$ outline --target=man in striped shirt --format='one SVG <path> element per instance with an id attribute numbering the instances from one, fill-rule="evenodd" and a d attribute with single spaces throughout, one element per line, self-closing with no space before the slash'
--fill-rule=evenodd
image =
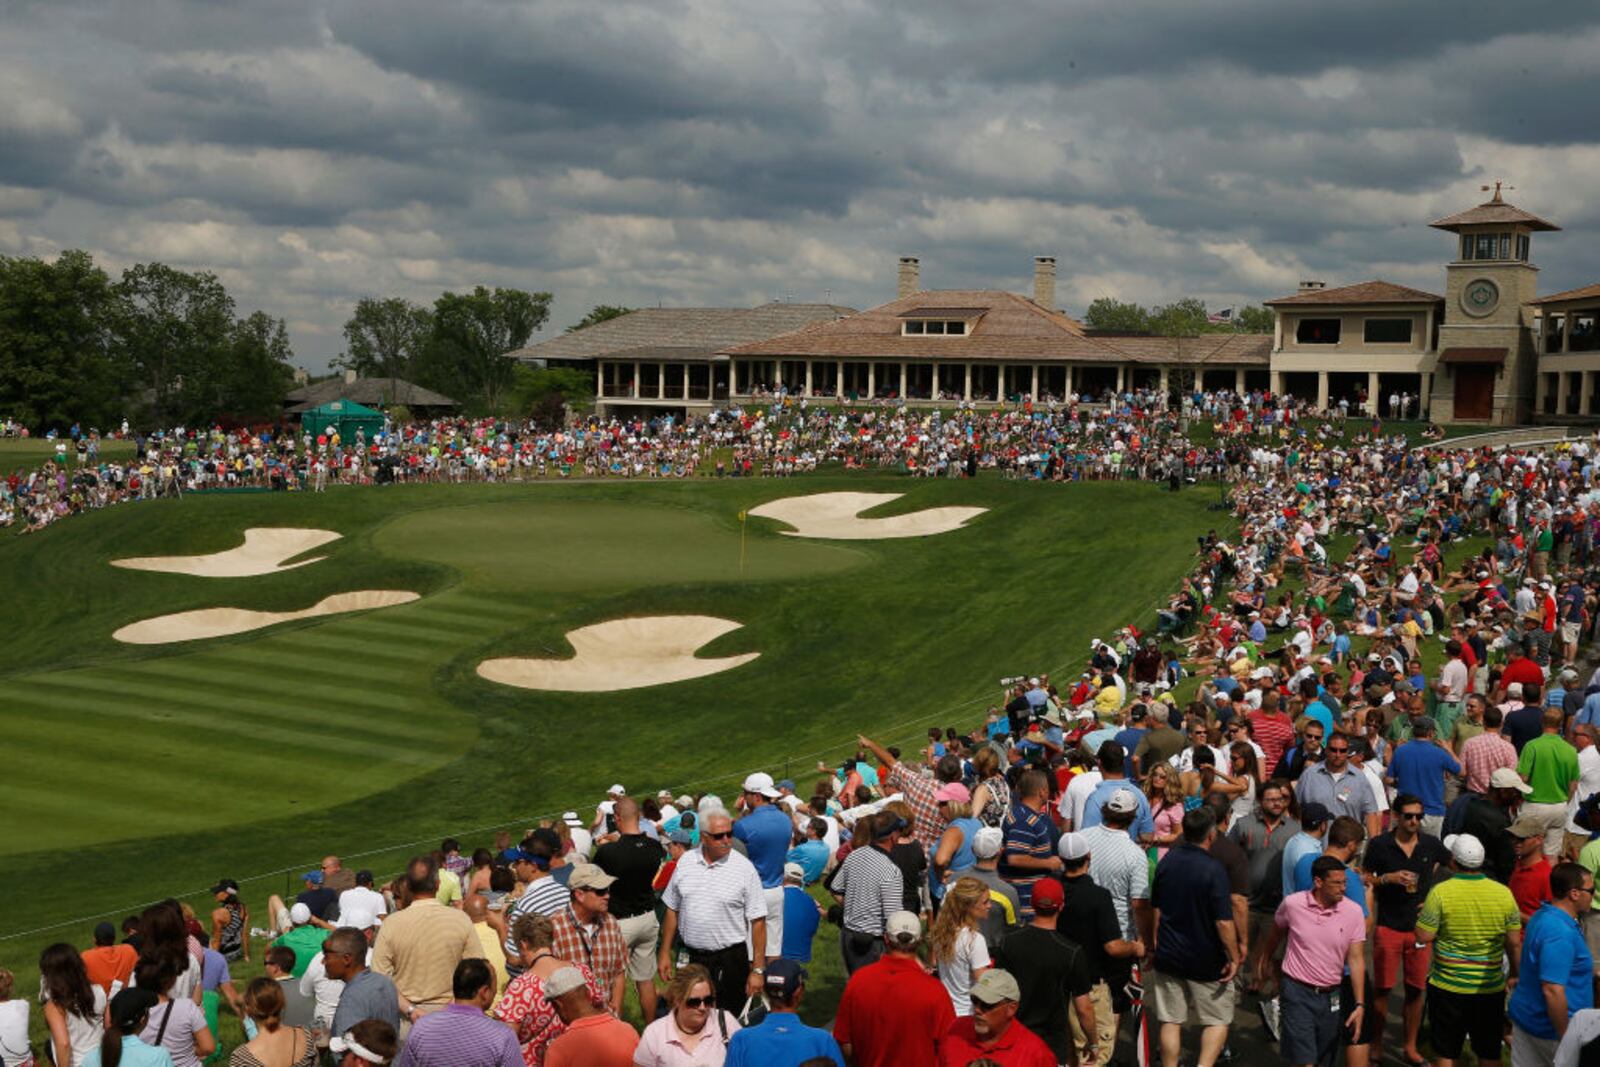
<path id="1" fill-rule="evenodd" d="M 455 966 L 452 979 L 452 1002 L 441 1010 L 422 1019 L 413 1025 L 395 1067 L 521 1067 L 523 1060 L 515 1031 L 485 1014 L 496 995 L 496 977 L 488 962 L 482 959 L 463 959 Z"/>
<path id="2" fill-rule="evenodd" d="M 521 973 L 518 948 L 509 932 L 521 917 L 532 913 L 554 917 L 564 910 L 572 897 L 568 887 L 555 879 L 551 872 L 552 855 L 547 843 L 530 838 L 525 840 L 511 858 L 510 866 L 514 875 L 526 888 L 505 916 L 505 924 L 508 932 L 503 945 L 509 976 L 514 977 Z"/>
<path id="3" fill-rule="evenodd" d="M 1513 744 L 1501 734 L 1503 715 L 1499 707 L 1485 704 L 1482 710 L 1483 731 L 1465 742 L 1460 749 L 1460 762 L 1464 773 L 1466 791 L 1482 796 L 1488 793 L 1490 777 L 1496 769 L 1504 768 L 1515 769 L 1518 761 L 1518 754 Z M 1474 695 L 1467 699 L 1471 702 L 1481 702 L 1483 697 Z"/>
<path id="4" fill-rule="evenodd" d="M 883 938 L 888 918 L 903 908 L 903 874 L 888 854 L 897 836 L 905 827 L 905 820 L 893 812 L 883 812 L 862 817 L 869 822 L 872 844 L 865 848 L 853 848 L 829 880 L 828 888 L 843 906 L 841 949 L 848 975 L 882 957 L 885 946 Z"/>
<path id="5" fill-rule="evenodd" d="M 766 956 L 766 900 L 759 875 L 749 859 L 732 849 L 732 818 L 724 809 L 714 808 L 701 814 L 701 849 L 686 852 L 677 863 L 662 898 L 666 907 L 658 953 L 658 972 L 663 981 L 670 983 L 673 971 L 673 942 L 681 932 L 688 962 L 707 967 L 720 1004 L 726 1006 L 739 1005 L 762 990 L 765 965 L 751 966 L 751 957 L 763 962 Z"/>
<path id="6" fill-rule="evenodd" d="M 1416 940 L 1433 946 L 1426 1001 L 1434 1051 L 1446 1065 L 1459 1058 L 1468 1038 L 1481 1065 L 1492 1067 L 1500 1062 L 1505 1012 L 1506 970 L 1514 980 L 1518 973 L 1522 932 L 1521 914 L 1508 888 L 1484 876 L 1485 850 L 1477 838 L 1467 833 L 1446 838 L 1456 876 L 1433 886 L 1424 902 L 1415 925 Z"/>
<path id="7" fill-rule="evenodd" d="M 1057 854 L 1058 831 L 1048 813 L 1049 783 L 1044 771 L 1028 770 L 1020 776 L 1017 786 L 1018 797 L 1005 828 L 1005 840 L 1000 874 L 1016 889 L 1022 905 L 1022 922 L 1030 922 L 1034 915 L 1031 905 L 1032 887 L 1044 876 L 1062 871 L 1063 862 Z"/>

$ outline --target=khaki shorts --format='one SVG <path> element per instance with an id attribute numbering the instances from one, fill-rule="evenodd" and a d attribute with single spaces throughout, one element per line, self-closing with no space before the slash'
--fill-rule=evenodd
<path id="1" fill-rule="evenodd" d="M 1088 1067 L 1106 1067 L 1115 1051 L 1116 1034 L 1112 1024 L 1114 1019 L 1109 988 L 1104 981 L 1099 981 L 1091 988 L 1090 997 L 1093 1008 L 1095 1024 L 1094 1040 L 1097 1046 L 1096 1057 L 1090 1061 L 1083 1053 L 1087 1045 L 1086 1037 L 1079 1021 L 1076 1009 L 1068 1012 L 1071 1033 L 1079 1064 Z"/>
<path id="2" fill-rule="evenodd" d="M 1182 979 L 1154 969 L 1145 987 L 1145 999 L 1157 1020 L 1165 1024 L 1184 1025 L 1188 1020 L 1191 1007 L 1201 1026 L 1230 1026 L 1233 1020 L 1236 996 L 1234 983 Z"/>
<path id="3" fill-rule="evenodd" d="M 646 912 L 619 921 L 618 925 L 628 951 L 626 969 L 628 978 L 636 982 L 650 981 L 657 971 L 657 950 L 659 942 L 660 924 L 654 912 Z"/>
<path id="4" fill-rule="evenodd" d="M 1562 641 L 1567 644 L 1575 644 L 1579 641 L 1580 627 L 1580 623 L 1563 621 L 1560 625 L 1560 632 Z"/>

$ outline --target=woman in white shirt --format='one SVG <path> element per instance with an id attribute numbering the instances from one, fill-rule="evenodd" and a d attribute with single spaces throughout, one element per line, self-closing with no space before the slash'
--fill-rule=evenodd
<path id="1" fill-rule="evenodd" d="M 950 996 L 957 1017 L 972 1015 L 970 991 L 978 976 L 992 965 L 987 946 L 979 930 L 980 925 L 987 917 L 992 905 L 988 886 L 975 878 L 962 877 L 947 888 L 943 905 L 933 925 L 930 938 L 933 958 L 940 978 Z"/>
<path id="2" fill-rule="evenodd" d="M 56 943 L 43 951 L 39 963 L 43 1012 L 56 1064 L 60 1067 L 81 1067 L 85 1057 L 99 1047 L 105 1028 L 106 997 L 104 988 L 90 983 L 79 951 L 69 943 Z"/>

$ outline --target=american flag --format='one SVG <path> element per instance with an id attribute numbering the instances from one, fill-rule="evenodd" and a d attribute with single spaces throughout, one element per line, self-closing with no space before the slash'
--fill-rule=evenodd
<path id="1" fill-rule="evenodd" d="M 1213 324 L 1227 324 L 1232 322 L 1235 308 L 1229 307 L 1220 310 L 1207 316 L 1208 323 Z"/>

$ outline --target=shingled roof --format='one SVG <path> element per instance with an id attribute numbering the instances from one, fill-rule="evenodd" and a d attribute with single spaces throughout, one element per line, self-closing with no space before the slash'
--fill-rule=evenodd
<path id="1" fill-rule="evenodd" d="M 342 376 L 294 389 L 285 396 L 288 413 L 298 413 L 341 399 L 372 407 L 395 404 L 401 404 L 411 407 L 457 407 L 456 401 L 444 395 L 399 378 L 365 377 L 348 382 Z"/>
<path id="2" fill-rule="evenodd" d="M 728 346 L 761 340 L 818 322 L 829 322 L 855 313 L 855 309 L 839 305 L 772 302 L 752 308 L 644 308 L 510 352 L 509 356 L 522 360 L 592 360 L 598 358 L 633 358 L 646 354 L 653 359 L 707 359 Z"/>
<path id="3" fill-rule="evenodd" d="M 1600 283 L 1556 293 L 1533 300 L 1528 302 L 1534 306 L 1570 301 L 1600 298 Z"/>
<path id="4" fill-rule="evenodd" d="M 1489 224 L 1508 225 L 1520 225 L 1534 231 L 1556 231 L 1561 228 L 1541 218 L 1505 202 L 1498 189 L 1489 201 L 1467 210 L 1440 219 L 1430 223 L 1431 227 L 1458 233 L 1462 227 Z"/>
<path id="5" fill-rule="evenodd" d="M 1347 305 L 1382 303 L 1442 303 L 1443 296 L 1376 279 L 1336 288 L 1308 290 L 1289 296 L 1266 301 L 1266 306 Z"/>
<path id="6" fill-rule="evenodd" d="M 724 349 L 721 354 L 736 357 L 918 359 L 1176 363 L 1266 363 L 1271 341 L 1269 336 L 1232 334 L 1191 337 L 1090 337 L 1072 317 L 1046 309 L 1020 295 L 998 290 L 926 290 L 837 321 L 817 323 L 787 334 Z M 919 317 L 943 313 L 970 320 L 965 335 L 902 335 L 904 316 L 913 312 Z"/>

